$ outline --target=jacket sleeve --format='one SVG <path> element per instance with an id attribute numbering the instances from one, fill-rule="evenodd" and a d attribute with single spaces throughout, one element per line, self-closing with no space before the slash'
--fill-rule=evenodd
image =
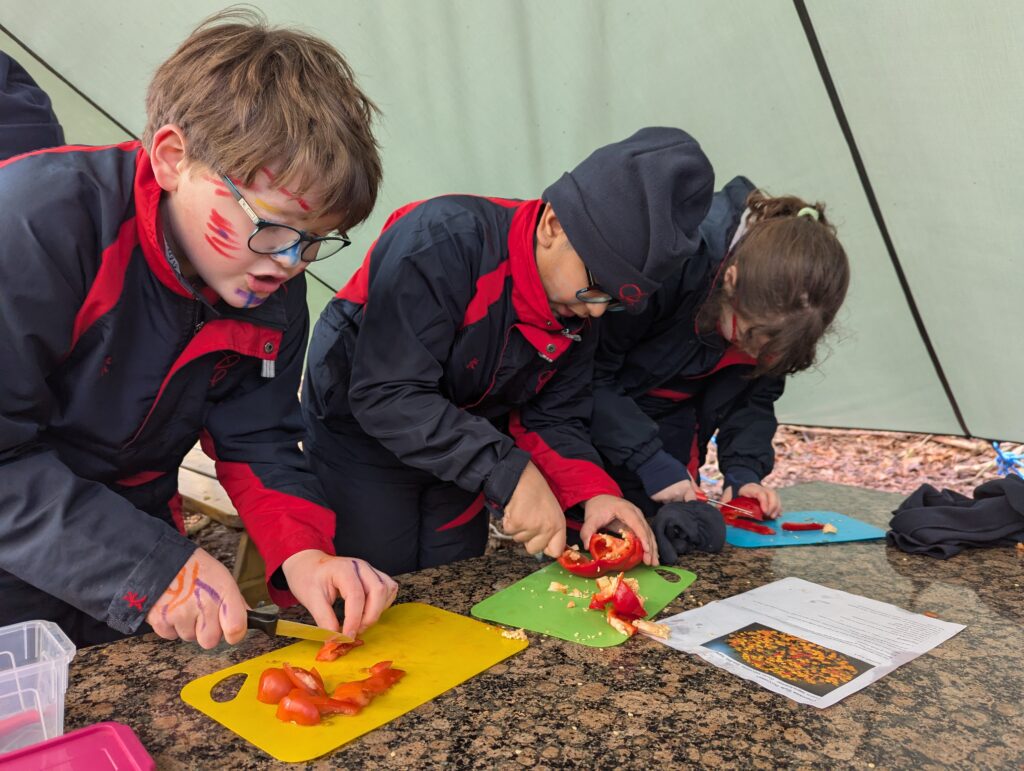
<path id="1" fill-rule="evenodd" d="M 591 443 L 588 427 L 593 410 L 592 388 L 593 358 L 597 341 L 597 329 L 585 330 L 583 339 L 564 354 L 568 359 L 566 369 L 557 371 L 548 381 L 537 396 L 525 404 L 512 416 L 511 429 L 517 445 L 528 452 L 548 482 L 563 510 L 601 494 L 621 496 L 621 490 L 604 470 L 599 456 Z"/>
<path id="2" fill-rule="evenodd" d="M 514 490 L 529 456 L 514 446 L 514 442 L 485 419 L 473 415 L 454 404 L 441 392 L 442 371 L 471 295 L 469 266 L 458 270 L 450 268 L 463 262 L 462 249 L 473 250 L 472 243 L 459 247 L 456 222 L 446 222 L 443 233 L 431 233 L 426 225 L 413 230 L 404 219 L 379 239 L 373 256 L 368 298 L 352 358 L 349 404 L 359 425 L 405 463 L 469 491 L 483 491 L 492 511 L 500 512 Z"/>
<path id="3" fill-rule="evenodd" d="M 773 470 L 774 462 L 774 453 L 772 441 L 778 425 L 773 406 L 784 391 L 784 378 L 763 376 L 758 378 L 749 386 L 746 397 L 738 400 L 732 410 L 724 417 L 719 425 L 717 442 L 719 467 L 724 477 L 724 486 L 733 488 L 733 495 L 746 483 L 758 483 Z"/>
<path id="4" fill-rule="evenodd" d="M 637 315 L 620 314 L 612 319 L 602 319 L 600 343 L 595 363 L 593 420 L 591 429 L 594 445 L 608 461 L 638 474 L 649 496 L 688 477 L 685 465 L 663 449 L 657 423 L 645 414 L 623 387 L 620 380 L 629 352 L 642 345 L 658 345 L 654 320 L 657 310 L 653 300 L 648 309 Z"/>
<path id="5" fill-rule="evenodd" d="M 334 554 L 335 515 L 327 506 L 318 479 L 309 471 L 298 445 L 303 436 L 303 425 L 297 396 L 309 329 L 304 277 L 300 276 L 287 283 L 288 326 L 281 339 L 273 377 L 265 378 L 256 370 L 235 394 L 214 405 L 207 414 L 202 448 L 215 460 L 218 479 L 227 491 L 266 564 L 268 587 L 272 599 L 280 606 L 296 604 L 278 570 L 287 557 L 308 548 Z"/>
<path id="6" fill-rule="evenodd" d="M 76 476 L 47 441 L 48 424 L 61 408 L 60 397 L 49 387 L 48 378 L 69 352 L 76 313 L 82 305 L 105 245 L 96 242 L 95 228 L 84 203 L 64 192 L 42 201 L 34 170 L 37 163 L 22 159 L 0 171 L 0 308 L 0 435 L 0 568 L 125 633 L 133 633 L 196 547 L 167 524 L 140 511 L 105 485 Z"/>

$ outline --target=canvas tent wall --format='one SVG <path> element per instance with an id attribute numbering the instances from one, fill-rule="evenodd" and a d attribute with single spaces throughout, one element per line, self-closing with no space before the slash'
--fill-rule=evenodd
<path id="1" fill-rule="evenodd" d="M 309 303 L 313 317 L 356 266 L 388 213 L 406 201 L 452 191 L 531 197 L 593 148 L 650 124 L 680 125 L 701 140 L 722 183 L 740 172 L 774 193 L 791 192 L 827 202 L 853 264 L 853 284 L 830 355 L 818 370 L 794 377 L 779 408 L 781 420 L 803 424 L 950 433 L 1024 441 L 1024 403 L 1017 394 L 1024 377 L 1024 357 L 1015 347 L 1014 323 L 1024 286 L 1018 255 L 1024 232 L 1014 193 L 1024 154 L 1018 137 L 1024 112 L 1017 79 L 1024 66 L 1024 6 L 1009 0 L 972 4 L 955 0 L 859 0 L 655 0 L 639 3 L 586 0 L 381 0 L 296 0 L 260 3 L 273 23 L 299 23 L 327 37 L 345 53 L 385 115 L 378 132 L 385 152 L 385 185 L 374 216 L 354 234 L 354 247 L 313 270 Z M 144 124 L 143 95 L 150 73 L 200 19 L 223 6 L 203 0 L 69 3 L 0 0 L 0 47 L 12 53 L 50 91 L 69 142 L 105 143 L 140 134 Z"/>

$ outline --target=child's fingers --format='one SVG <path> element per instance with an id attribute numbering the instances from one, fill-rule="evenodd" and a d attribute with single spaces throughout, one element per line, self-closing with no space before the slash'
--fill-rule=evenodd
<path id="1" fill-rule="evenodd" d="M 163 619 L 161 614 L 161 610 L 155 607 L 147 617 L 147 621 L 155 634 L 164 639 L 170 640 L 174 640 L 178 638 L 177 632 L 175 631 L 174 626 Z"/>
<path id="2" fill-rule="evenodd" d="M 381 614 L 391 603 L 392 599 L 397 593 L 397 584 L 389 577 L 372 568 L 369 564 L 363 562 L 360 571 L 365 597 L 365 602 L 360 625 L 360 631 L 364 631 L 378 621 Z"/>
<path id="3" fill-rule="evenodd" d="M 248 606 L 237 586 L 233 583 L 225 591 L 218 606 L 217 611 L 219 622 L 225 641 L 232 645 L 236 644 L 244 638 L 247 632 L 247 617 L 246 610 Z"/>

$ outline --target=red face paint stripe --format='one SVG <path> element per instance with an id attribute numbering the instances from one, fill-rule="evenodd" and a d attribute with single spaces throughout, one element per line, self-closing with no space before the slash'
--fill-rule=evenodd
<path id="1" fill-rule="evenodd" d="M 205 235 L 204 238 L 211 247 L 223 256 L 232 260 L 237 260 L 238 257 L 227 252 L 222 242 L 209 235 Z"/>
<path id="2" fill-rule="evenodd" d="M 466 308 L 461 328 L 467 327 L 486 317 L 488 309 L 503 296 L 506 281 L 510 275 L 510 263 L 506 260 L 496 269 L 478 278 L 474 294 Z"/>
<path id="3" fill-rule="evenodd" d="M 105 249 L 101 257 L 101 264 L 94 281 L 86 297 L 75 318 L 68 355 L 73 349 L 84 332 L 101 317 L 114 307 L 121 295 L 128 265 L 138 243 L 135 218 L 130 218 L 123 223 L 114 242 Z"/>
<path id="4" fill-rule="evenodd" d="M 220 236 L 226 239 L 228 235 L 233 236 L 236 232 L 234 227 L 231 222 L 224 217 L 220 212 L 215 209 L 211 209 L 208 227 L 217 232 L 222 232 L 228 234 Z"/>
<path id="5" fill-rule="evenodd" d="M 519 447 L 529 453 L 532 460 L 544 475 L 563 510 L 597 495 L 606 494 L 621 497 L 621 489 L 599 465 L 586 460 L 565 458 L 549 446 L 539 434 L 527 431 L 521 422 L 518 409 L 510 414 L 510 432 Z"/>

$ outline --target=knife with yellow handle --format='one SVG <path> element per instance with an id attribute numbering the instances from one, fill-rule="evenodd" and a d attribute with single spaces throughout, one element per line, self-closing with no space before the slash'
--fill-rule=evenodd
<path id="1" fill-rule="evenodd" d="M 343 634 L 311 625 L 291 621 L 280 618 L 280 610 L 278 606 L 269 603 L 247 611 L 247 628 L 262 631 L 272 637 L 285 637 L 322 642 L 329 640 L 345 643 L 354 642 L 353 638 Z"/>

